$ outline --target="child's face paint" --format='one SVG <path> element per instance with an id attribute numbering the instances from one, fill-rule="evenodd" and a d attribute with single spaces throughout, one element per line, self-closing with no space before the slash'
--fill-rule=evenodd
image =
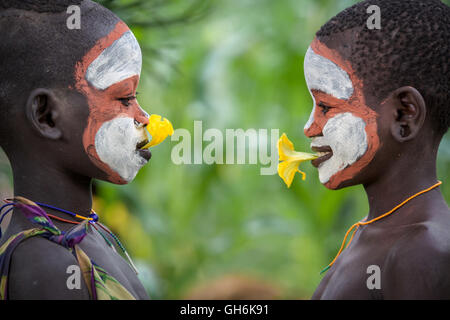
<path id="1" fill-rule="evenodd" d="M 99 40 L 77 65 L 75 72 L 77 89 L 87 97 L 90 112 L 87 125 L 83 134 L 83 146 L 92 162 L 100 169 L 107 174 L 109 181 L 121 184 L 129 182 L 134 178 L 141 167 L 146 164 L 150 157 L 149 151 L 137 149 L 137 145 L 147 139 L 144 127 L 148 123 L 148 114 L 140 108 L 135 96 L 140 75 L 142 59 L 139 44 L 130 30 L 123 22 L 119 22 L 110 34 Z"/>
<path id="2" fill-rule="evenodd" d="M 373 158 L 380 145 L 377 133 L 376 113 L 366 105 L 363 93 L 363 82 L 357 78 L 349 62 L 342 59 L 337 52 L 328 48 L 315 38 L 306 54 L 304 68 L 306 81 L 314 103 L 310 117 L 304 128 L 305 135 L 313 139 L 311 144 L 312 150 L 327 152 L 324 156 L 313 161 L 318 167 L 320 182 L 330 189 L 336 189 L 344 182 L 352 179 L 366 167 Z"/>
<path id="3" fill-rule="evenodd" d="M 138 43 L 131 31 L 126 31 L 115 41 L 100 54 L 89 66 L 86 73 L 86 78 L 88 82 L 100 90 L 104 90 L 112 85 L 121 81 L 127 79 L 136 75 L 140 75 L 142 62 L 142 58 L 140 48 Z"/>

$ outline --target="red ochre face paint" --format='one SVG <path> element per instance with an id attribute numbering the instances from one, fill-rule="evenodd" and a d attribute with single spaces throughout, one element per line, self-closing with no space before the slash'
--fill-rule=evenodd
<path id="1" fill-rule="evenodd" d="M 83 134 L 83 146 L 91 161 L 107 175 L 107 180 L 117 184 L 124 184 L 129 182 L 137 172 L 141 165 L 146 162 L 139 158 L 136 150 L 132 150 L 132 146 L 127 146 L 126 150 L 129 154 L 121 155 L 122 159 L 114 159 L 114 154 L 111 161 L 106 161 L 107 157 L 103 156 L 103 161 L 99 154 L 99 138 L 98 134 L 101 127 L 110 122 L 115 123 L 118 118 L 125 118 L 140 124 L 136 128 L 141 127 L 148 124 L 148 114 L 141 109 L 136 99 L 130 99 L 128 103 L 124 103 L 122 99 L 135 96 L 140 74 L 135 74 L 124 79 L 122 74 L 107 71 L 99 81 L 106 78 L 106 84 L 103 90 L 95 86 L 97 79 L 88 81 L 86 75 L 89 67 L 106 49 L 110 47 L 127 32 L 131 32 L 123 22 L 119 22 L 109 34 L 98 41 L 75 67 L 76 89 L 86 96 L 89 107 L 89 115 L 86 127 Z M 118 56 L 108 56 L 106 60 L 121 64 L 128 56 Z M 142 134 L 132 131 L 133 136 L 131 140 L 136 139 L 141 135 L 140 141 L 146 138 L 143 127 Z M 140 163 L 131 164 L 132 168 L 126 168 L 129 164 L 125 163 L 130 159 Z M 101 154 L 109 151 L 103 150 Z M 114 79 L 119 80 L 114 83 Z"/>
<path id="2" fill-rule="evenodd" d="M 306 126 L 304 132 L 306 136 L 314 140 L 323 142 L 327 141 L 326 133 L 323 132 L 329 120 L 333 121 L 340 118 L 362 119 L 365 125 L 364 130 L 366 137 L 364 138 L 365 152 L 349 164 L 341 168 L 337 165 L 335 170 L 329 172 L 330 177 L 323 178 L 325 186 L 330 189 L 337 189 L 343 182 L 347 182 L 354 178 L 371 162 L 380 146 L 380 142 L 377 132 L 377 113 L 367 106 L 363 92 L 363 82 L 356 75 L 349 61 L 343 59 L 337 51 L 330 49 L 315 38 L 311 45 L 311 49 L 317 54 L 331 61 L 347 73 L 352 83 L 353 91 L 348 99 L 338 98 L 328 93 L 313 89 L 310 90 L 313 96 L 315 105 L 310 120 Z M 319 165 L 319 172 L 326 162 L 332 160 L 339 152 L 339 150 L 333 150 L 333 156 Z M 338 144 L 342 146 L 350 141 L 340 141 Z M 328 130 L 328 134 L 333 134 L 333 130 Z M 350 149 L 355 146 L 349 146 Z M 331 176 L 330 172 L 334 172 Z"/>

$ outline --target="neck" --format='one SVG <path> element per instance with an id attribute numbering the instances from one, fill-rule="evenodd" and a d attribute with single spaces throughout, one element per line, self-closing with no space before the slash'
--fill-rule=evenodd
<path id="1" fill-rule="evenodd" d="M 432 186 L 438 182 L 436 172 L 435 161 L 427 161 L 421 162 L 418 158 L 414 164 L 406 164 L 399 161 L 383 175 L 372 182 L 364 185 L 365 190 L 368 198 L 369 206 L 369 212 L 367 220 L 373 219 L 387 212 L 411 196 L 423 190 Z M 434 201 L 438 198 L 443 198 L 438 188 L 435 188 L 417 198 L 410 200 L 418 205 L 430 200 Z"/>
<path id="2" fill-rule="evenodd" d="M 41 165 L 39 166 L 26 164 L 13 166 L 14 186 L 14 196 L 22 196 L 32 201 L 50 205 L 84 216 L 89 216 L 92 207 L 91 178 L 76 175 L 57 168 L 51 165 Z M 48 213 L 68 220 L 79 221 L 79 219 L 72 218 L 70 215 L 51 209 L 42 207 Z M 18 223 L 23 224 L 24 219 L 23 215 L 14 213 L 11 219 L 11 224 Z M 53 221 L 58 226 L 62 225 L 59 222 Z M 67 223 L 64 225 L 73 226 Z"/>

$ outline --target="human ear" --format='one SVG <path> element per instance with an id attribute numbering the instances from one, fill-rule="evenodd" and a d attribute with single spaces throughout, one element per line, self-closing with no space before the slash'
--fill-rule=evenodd
<path id="1" fill-rule="evenodd" d="M 393 103 L 394 119 L 391 124 L 390 130 L 393 137 L 399 142 L 403 142 L 411 140 L 415 138 L 424 124 L 426 113 L 426 104 L 420 92 L 414 88 L 409 86 L 405 86 L 398 89 L 392 93 Z"/>
<path id="2" fill-rule="evenodd" d="M 38 88 L 32 91 L 30 94 L 26 104 L 26 115 L 32 126 L 36 130 L 44 137 L 55 140 L 61 138 L 62 132 L 57 124 L 58 124 L 59 112 L 57 108 L 57 100 L 53 92 L 47 89 Z"/>

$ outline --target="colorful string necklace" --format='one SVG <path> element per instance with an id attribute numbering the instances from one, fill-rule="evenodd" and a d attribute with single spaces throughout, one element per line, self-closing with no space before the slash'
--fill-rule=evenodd
<path id="1" fill-rule="evenodd" d="M 72 217 L 77 218 L 83 220 L 88 220 L 90 225 L 99 233 L 111 249 L 115 252 L 117 252 L 113 244 L 107 237 L 104 233 L 105 232 L 111 236 L 126 257 L 130 265 L 137 275 L 138 271 L 131 258 L 123 245 L 115 234 L 106 227 L 99 223 L 97 223 L 99 218 L 96 212 L 92 208 L 90 215 L 87 217 L 74 213 L 70 211 L 46 204 L 34 201 L 40 206 L 48 208 L 71 215 Z M 9 199 L 5 199 L 4 202 L 7 203 L 0 207 L 0 215 L 4 208 L 9 207 L 5 212 L 0 218 L 0 224 L 5 216 L 12 211 L 15 203 Z M 64 222 L 74 224 L 79 224 L 80 222 L 69 220 L 53 215 L 46 213 L 50 218 Z M 0 228 L 0 239 L 2 235 Z"/>
<path id="2" fill-rule="evenodd" d="M 398 209 L 408 202 L 416 197 L 433 189 L 437 187 L 443 183 L 439 181 L 432 186 L 421 191 L 408 198 L 399 204 L 389 211 L 375 218 L 368 221 L 360 221 L 352 225 L 348 230 L 345 235 L 341 246 L 336 256 L 328 266 L 323 269 L 320 273 L 321 274 L 327 271 L 335 262 L 345 247 L 346 248 L 349 246 L 359 226 L 363 225 L 367 225 L 379 220 L 391 214 Z M 345 245 L 348 234 L 353 230 L 352 236 L 346 246 Z"/>

